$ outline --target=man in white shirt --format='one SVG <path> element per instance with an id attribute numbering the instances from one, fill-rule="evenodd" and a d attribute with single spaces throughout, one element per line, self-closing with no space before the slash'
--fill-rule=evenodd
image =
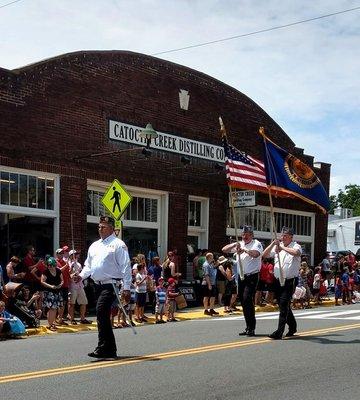
<path id="1" fill-rule="evenodd" d="M 285 336 L 289 337 L 294 335 L 297 330 L 297 324 L 291 309 L 291 301 L 295 288 L 295 281 L 298 276 L 301 264 L 301 258 L 302 250 L 300 245 L 293 240 L 294 230 L 287 227 L 283 227 L 281 233 L 281 241 L 277 239 L 270 243 L 264 252 L 263 257 L 269 257 L 274 258 L 275 294 L 279 308 L 279 320 L 277 330 L 270 334 L 269 337 L 276 340 L 282 339 L 286 323 L 289 327 L 289 331 Z M 280 267 L 282 272 L 283 285 L 281 285 Z"/>
<path id="2" fill-rule="evenodd" d="M 96 310 L 98 329 L 98 345 L 94 351 L 87 355 L 96 358 L 116 358 L 117 349 L 110 319 L 111 310 L 111 306 L 116 298 L 113 287 L 113 283 L 117 283 L 122 279 L 124 302 L 130 302 L 131 269 L 128 251 L 127 247 L 124 242 L 116 237 L 114 233 L 114 221 L 111 217 L 101 216 L 98 227 L 100 239 L 92 244 L 89 248 L 87 257 L 83 269 L 77 277 L 73 277 L 75 282 L 90 276 L 94 280 L 95 284 L 96 293 L 98 297 Z"/>
<path id="3" fill-rule="evenodd" d="M 237 271 L 236 275 L 239 277 L 238 282 L 239 298 L 241 303 L 246 324 L 246 329 L 238 335 L 255 336 L 256 321 L 255 312 L 254 298 L 259 277 L 259 273 L 261 266 L 261 257 L 263 250 L 262 244 L 258 240 L 254 239 L 253 230 L 251 226 L 244 226 L 242 232 L 242 241 L 230 244 L 223 247 L 222 250 L 225 253 L 236 253 L 236 267 Z"/>

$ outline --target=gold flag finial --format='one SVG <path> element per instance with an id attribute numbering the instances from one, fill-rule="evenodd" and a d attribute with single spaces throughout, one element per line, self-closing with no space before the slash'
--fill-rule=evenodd
<path id="1" fill-rule="evenodd" d="M 265 134 L 265 131 L 264 127 L 261 126 L 259 129 L 259 134 L 263 136 L 264 138 Z"/>

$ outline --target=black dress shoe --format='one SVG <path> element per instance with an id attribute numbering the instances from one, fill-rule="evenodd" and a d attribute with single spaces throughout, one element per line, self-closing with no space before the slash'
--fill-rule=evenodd
<path id="1" fill-rule="evenodd" d="M 248 330 L 247 332 L 247 336 L 252 337 L 256 336 L 255 335 L 255 330 Z"/>
<path id="2" fill-rule="evenodd" d="M 278 334 L 280 333 L 274 332 L 270 334 L 269 333 L 268 337 L 274 340 L 280 340 L 282 339 L 282 335 Z"/>
<path id="3" fill-rule="evenodd" d="M 88 353 L 88 356 L 93 358 L 104 359 L 109 358 L 113 359 L 117 358 L 117 357 L 116 353 L 106 353 L 100 352 L 95 350 L 94 352 Z"/>
<path id="4" fill-rule="evenodd" d="M 244 331 L 239 333 L 239 336 L 247 336 L 249 331 L 247 330 L 249 329 L 245 329 Z"/>
<path id="5" fill-rule="evenodd" d="M 295 335 L 297 331 L 295 330 L 290 330 L 292 331 L 289 330 L 286 334 L 285 336 L 287 337 L 291 337 Z"/>

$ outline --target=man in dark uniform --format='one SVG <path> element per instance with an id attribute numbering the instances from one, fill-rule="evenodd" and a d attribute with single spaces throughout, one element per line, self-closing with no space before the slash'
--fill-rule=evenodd
<path id="1" fill-rule="evenodd" d="M 242 232 L 242 240 L 225 246 L 221 249 L 225 253 L 236 253 L 236 264 L 238 280 L 238 292 L 246 324 L 246 329 L 238 335 L 255 336 L 256 321 L 255 312 L 254 298 L 258 282 L 260 267 L 261 269 L 261 257 L 263 250 L 262 244 L 258 240 L 254 239 L 253 230 L 251 226 L 244 226 Z"/>
<path id="2" fill-rule="evenodd" d="M 98 345 L 94 351 L 87 355 L 96 358 L 117 358 L 117 353 L 115 338 L 113 332 L 110 318 L 111 310 L 111 306 L 116 297 L 114 292 L 113 283 L 117 284 L 122 280 L 124 300 L 129 303 L 130 299 L 131 269 L 128 251 L 127 247 L 124 242 L 115 236 L 114 231 L 114 220 L 106 216 L 101 216 L 98 227 L 100 239 L 92 244 L 89 248 L 87 257 L 83 269 L 76 280 L 85 279 L 90 276 L 94 280 L 96 287 L 96 293 L 98 297 L 96 310 L 98 329 Z"/>
<path id="3" fill-rule="evenodd" d="M 263 257 L 269 257 L 274 258 L 275 294 L 279 307 L 279 320 L 277 330 L 270 334 L 269 337 L 275 340 L 282 339 L 286 324 L 288 324 L 289 330 L 286 336 L 289 337 L 294 335 L 297 330 L 297 324 L 291 308 L 291 301 L 295 288 L 295 279 L 298 277 L 301 264 L 301 258 L 302 250 L 300 245 L 293 240 L 294 233 L 292 228 L 282 227 L 281 240 L 277 239 L 271 242 L 264 252 Z"/>

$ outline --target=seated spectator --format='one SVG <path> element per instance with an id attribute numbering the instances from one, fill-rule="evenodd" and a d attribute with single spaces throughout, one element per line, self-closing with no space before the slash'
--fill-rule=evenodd
<path id="1" fill-rule="evenodd" d="M 9 262 L 6 267 L 7 275 L 9 279 L 10 282 L 24 282 L 26 274 L 25 269 L 20 264 L 20 259 L 16 256 L 12 256 Z"/>
<path id="2" fill-rule="evenodd" d="M 29 286 L 23 286 L 19 293 L 15 299 L 15 306 L 22 312 L 18 314 L 15 312 L 13 313 L 17 316 L 29 327 L 36 327 L 40 325 L 40 319 L 42 314 L 42 310 L 38 305 L 38 301 L 41 296 L 39 292 L 34 292 L 36 293 L 31 294 Z"/>
<path id="3" fill-rule="evenodd" d="M 71 250 L 69 253 L 69 258 L 68 265 L 69 263 L 70 280 L 69 295 L 68 300 L 69 304 L 68 308 L 69 314 L 69 319 L 72 325 L 76 325 L 77 323 L 74 318 L 74 313 L 76 301 L 80 307 L 80 324 L 89 324 L 93 323 L 85 318 L 86 314 L 86 308 L 88 301 L 85 293 L 84 286 L 82 280 L 75 282 L 74 277 L 77 277 L 80 273 L 82 269 L 82 266 L 79 262 L 79 253 L 75 250 Z"/>
<path id="4" fill-rule="evenodd" d="M 15 316 L 14 316 L 7 311 L 5 309 L 5 303 L 2 301 L 0 301 L 0 334 L 6 336 L 10 335 L 11 337 L 15 336 L 19 334 L 23 334 L 27 331 L 25 331 L 25 327 L 21 320 Z"/>
<path id="5" fill-rule="evenodd" d="M 0 301 L 0 333 L 1 335 L 5 335 L 9 333 L 11 330 L 10 323 L 8 320 L 12 318 L 11 314 L 6 311 L 5 310 L 5 303 L 2 301 Z"/>
<path id="6" fill-rule="evenodd" d="M 48 324 L 46 328 L 52 331 L 58 330 L 55 324 L 56 315 L 59 309 L 63 304 L 63 300 L 61 292 L 61 289 L 63 282 L 62 274 L 60 270 L 57 266 L 56 260 L 52 257 L 48 257 L 46 260 L 46 264 L 47 268 L 44 272 L 41 277 L 41 282 L 44 288 L 43 299 L 43 306 L 47 311 L 47 316 Z"/>

